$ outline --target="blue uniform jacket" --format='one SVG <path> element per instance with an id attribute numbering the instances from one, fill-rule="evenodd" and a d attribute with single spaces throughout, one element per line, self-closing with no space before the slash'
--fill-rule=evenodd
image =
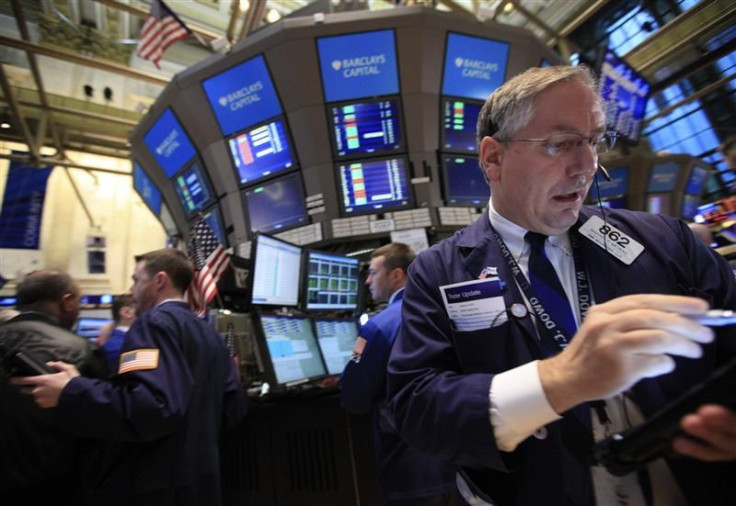
<path id="1" fill-rule="evenodd" d="M 143 314 L 132 325 L 123 344 L 122 354 L 134 350 L 159 349 L 158 365 L 153 369 L 130 371 L 103 381 L 79 377 L 72 380 L 62 392 L 55 414 L 57 421 L 77 434 L 105 440 L 109 443 L 101 448 L 97 459 L 91 459 L 86 481 L 92 490 L 88 498 L 88 504 L 220 505 L 221 501 L 219 462 L 219 435 L 222 426 L 235 424 L 245 414 L 245 398 L 223 340 L 212 328 L 193 314 L 186 303 L 173 301 L 161 304 Z"/>
<path id="2" fill-rule="evenodd" d="M 119 361 L 124 339 L 128 331 L 119 328 L 115 328 L 109 338 L 102 346 L 103 350 L 104 350 L 108 361 L 108 365 L 112 374 L 116 373 L 118 369 Z"/>
<path id="3" fill-rule="evenodd" d="M 455 466 L 421 454 L 409 447 L 400 437 L 386 402 L 386 369 L 391 350 L 401 325 L 401 300 L 404 293 L 400 291 L 389 306 L 361 327 L 360 334 L 367 342 L 359 363 L 349 361 L 341 377 L 342 405 L 349 411 L 359 413 L 373 412 L 373 422 L 374 452 L 376 456 L 380 484 L 385 497 L 392 500 L 425 497 L 442 494 L 455 488 Z"/>
<path id="4" fill-rule="evenodd" d="M 563 419 L 548 425 L 547 439 L 528 438 L 511 453 L 497 450 L 489 417 L 489 388 L 495 374 L 543 357 L 530 315 L 520 319 L 509 315 L 509 321 L 491 330 L 457 332 L 451 328 L 438 288 L 443 285 L 477 279 L 485 266 L 498 267 L 498 276 L 508 284 L 504 299 L 507 308 L 523 299 L 491 233 L 486 212 L 477 221 L 419 256 L 410 268 L 403 306 L 403 325 L 393 349 L 388 368 L 388 393 L 402 437 L 417 449 L 460 464 L 468 477 L 500 505 L 574 504 L 585 505 L 594 503 L 589 467 L 590 440 L 583 426 L 590 424 L 589 410 L 577 408 L 577 416 L 566 413 Z M 736 309 L 736 281 L 726 261 L 696 240 L 682 221 L 639 212 L 606 210 L 607 221 L 645 246 L 644 252 L 628 267 L 585 238 L 581 238 L 582 255 L 597 304 L 625 294 L 648 293 L 695 295 L 708 300 L 714 308 Z M 632 392 L 647 417 L 707 375 L 736 352 L 735 328 L 721 327 L 717 341 L 704 347 L 704 356 L 697 360 L 678 358 L 675 373 L 637 383 Z M 668 461 L 678 483 L 692 504 L 736 504 L 736 466 L 729 464 L 709 464 L 682 458 Z M 583 207 L 576 228 L 600 211 L 590 207 Z"/>

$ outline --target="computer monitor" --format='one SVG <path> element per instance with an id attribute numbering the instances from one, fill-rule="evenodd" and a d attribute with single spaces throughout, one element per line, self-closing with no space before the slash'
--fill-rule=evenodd
<path id="1" fill-rule="evenodd" d="M 133 162 L 133 183 L 134 189 L 140 196 L 143 201 L 155 216 L 158 216 L 161 210 L 162 197 L 160 192 L 153 182 L 143 170 L 139 163 Z"/>
<path id="2" fill-rule="evenodd" d="M 442 85 L 442 94 L 448 96 L 469 98 L 485 102 L 492 92 L 503 84 L 505 80 L 510 47 L 508 42 L 488 39 L 456 33 L 449 32 L 447 37 Z"/>
<path id="3" fill-rule="evenodd" d="M 81 317 L 77 320 L 75 334 L 88 339 L 96 339 L 99 335 L 102 327 L 107 324 L 114 321 L 110 318 Z"/>
<path id="4" fill-rule="evenodd" d="M 685 192 L 687 195 L 696 196 L 700 196 L 705 182 L 709 174 L 708 170 L 704 167 L 696 165 L 692 169 L 690 176 L 688 180 Z"/>
<path id="5" fill-rule="evenodd" d="M 479 114 L 484 102 L 470 100 L 459 98 L 443 98 L 443 117 L 441 143 L 442 151 L 448 151 L 464 153 L 477 153 L 476 136 L 477 122 Z"/>
<path id="6" fill-rule="evenodd" d="M 237 179 L 241 185 L 251 184 L 289 170 L 296 165 L 295 158 L 283 118 L 275 118 L 238 134 L 228 139 L 229 150 L 233 160 Z"/>
<path id="7" fill-rule="evenodd" d="M 699 196 L 685 194 L 682 201 L 681 213 L 681 217 L 688 220 L 693 219 L 697 211 L 698 204 L 700 200 Z"/>
<path id="8" fill-rule="evenodd" d="M 353 310 L 357 308 L 360 283 L 359 260 L 355 258 L 312 250 L 307 252 L 307 263 L 305 271 L 306 287 L 305 306 L 307 310 Z"/>
<path id="9" fill-rule="evenodd" d="M 672 197 L 672 193 L 660 193 L 658 194 L 651 194 L 647 195 L 647 212 L 657 214 L 671 215 L 672 211 L 671 209 Z"/>
<path id="10" fill-rule="evenodd" d="M 628 194 L 628 185 L 630 170 L 629 166 L 620 166 L 609 169 L 610 180 L 604 177 L 600 171 L 596 173 L 595 180 L 589 190 L 589 200 L 594 203 L 599 199 L 606 201 L 611 201 L 616 198 L 624 196 Z"/>
<path id="11" fill-rule="evenodd" d="M 347 364 L 352 357 L 354 345 L 358 335 L 358 326 L 355 320 L 349 319 L 321 318 L 314 318 L 314 324 L 320 349 L 327 369 L 327 373 L 331 375 L 341 374 Z"/>
<path id="12" fill-rule="evenodd" d="M 295 227 L 305 225 L 309 222 L 300 174 L 298 172 L 252 187 L 247 188 L 242 191 L 246 209 L 246 216 L 250 226 L 251 233 L 259 232 L 264 233 L 286 230 Z"/>
<path id="13" fill-rule="evenodd" d="M 5 297 L 0 297 L 0 307 L 12 307 L 16 305 L 17 305 L 17 297 L 7 296 L 3 296 Z"/>
<path id="14" fill-rule="evenodd" d="M 327 373 L 309 317 L 294 317 L 271 315 L 261 315 L 258 319 L 257 327 L 266 356 L 265 361 L 268 366 L 270 379 L 278 386 L 288 386 L 293 383 L 300 383 L 326 376 Z"/>
<path id="15" fill-rule="evenodd" d="M 619 198 L 614 198 L 603 200 L 599 203 L 604 207 L 615 209 L 626 209 L 628 206 L 628 201 L 627 197 L 617 197 Z"/>
<path id="16" fill-rule="evenodd" d="M 485 180 L 482 170 L 479 165 L 477 157 L 442 154 L 441 159 L 441 172 L 446 206 L 483 207 L 488 204 L 490 196 L 490 187 Z"/>
<path id="17" fill-rule="evenodd" d="M 647 191 L 651 193 L 656 192 L 665 192 L 674 191 L 676 184 L 679 170 L 682 164 L 680 161 L 675 160 L 673 161 L 664 161 L 653 164 L 650 175 Z"/>
<path id="18" fill-rule="evenodd" d="M 226 248 L 228 244 L 227 235 L 224 228 L 220 212 L 218 206 L 215 205 L 201 213 L 204 220 L 205 220 L 215 236 L 221 244 Z M 198 220 L 199 218 L 194 218 L 190 221 L 189 225 L 190 231 Z"/>
<path id="19" fill-rule="evenodd" d="M 264 235 L 259 234 L 253 239 L 251 258 L 253 266 L 253 275 L 251 291 L 251 302 L 255 305 L 284 306 L 291 307 L 299 305 L 299 296 L 302 248 L 284 241 Z"/>
<path id="20" fill-rule="evenodd" d="M 216 200 L 200 160 L 197 157 L 190 165 L 175 176 L 173 183 L 181 204 L 187 216 L 191 216 L 195 213 L 204 209 L 210 205 Z"/>
<path id="21" fill-rule="evenodd" d="M 366 32 L 320 37 L 316 39 L 320 68 L 320 75 L 326 102 L 344 101 L 358 98 L 397 95 L 400 91 L 400 87 L 394 30 L 380 30 Z"/>
<path id="22" fill-rule="evenodd" d="M 250 126 L 282 114 L 282 108 L 264 57 L 259 54 L 244 62 L 238 64 L 203 81 L 202 86 L 208 101 L 224 136 L 228 136 Z M 232 52 L 229 56 L 234 56 Z"/>
<path id="23" fill-rule="evenodd" d="M 150 152 L 164 172 L 167 178 L 171 178 L 194 157 L 197 153 L 189 137 L 171 109 L 167 108 L 143 137 L 144 142 Z"/>
<path id="24" fill-rule="evenodd" d="M 641 132 L 646 111 L 646 106 L 651 90 L 651 85 L 637 72 L 622 59 L 613 52 L 607 49 L 602 56 L 599 68 L 599 86 L 600 94 L 603 104 L 608 129 L 617 131 L 623 139 L 631 143 L 638 142 Z"/>
<path id="25" fill-rule="evenodd" d="M 400 103 L 398 98 L 385 98 L 381 99 L 354 101 L 329 104 L 327 108 L 332 133 L 331 138 L 332 142 L 333 154 L 337 159 L 342 159 L 387 154 L 404 149 L 403 132 L 400 109 Z"/>
<path id="26" fill-rule="evenodd" d="M 336 167 L 342 216 L 348 216 L 408 208 L 412 203 L 409 185 L 410 176 L 406 156 L 381 159 L 361 160 L 338 163 Z"/>

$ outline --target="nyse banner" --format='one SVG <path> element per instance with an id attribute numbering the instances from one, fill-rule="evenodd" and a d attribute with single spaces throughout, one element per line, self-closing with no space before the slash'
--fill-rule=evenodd
<path id="1" fill-rule="evenodd" d="M 19 162 L 11 161 L 0 214 L 0 248 L 17 249 L 39 249 L 41 222 L 48 178 L 52 170 L 51 166 L 40 168 L 26 166 Z"/>
<path id="2" fill-rule="evenodd" d="M 325 37 L 317 40 L 323 84 L 326 102 L 330 102 L 360 98 L 396 94 L 400 93 L 394 34 L 393 30 L 384 30 Z"/>
<path id="3" fill-rule="evenodd" d="M 502 84 L 505 80 L 509 49 L 509 43 L 453 33 L 448 33 L 442 91 L 445 95 L 475 99 L 485 101 L 492 92 Z"/>
<path id="4" fill-rule="evenodd" d="M 252 125 L 281 114 L 282 109 L 263 56 L 259 55 L 203 81 L 202 86 L 222 132 L 226 136 Z"/>

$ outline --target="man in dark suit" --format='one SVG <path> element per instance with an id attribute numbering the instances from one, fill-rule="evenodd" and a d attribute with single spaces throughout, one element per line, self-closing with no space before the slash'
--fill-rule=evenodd
<path id="1" fill-rule="evenodd" d="M 166 248 L 137 256 L 131 291 L 135 300 L 138 317 L 129 330 L 123 345 L 117 374 L 106 381 L 83 379 L 72 365 L 59 362 L 51 363 L 60 373 L 15 379 L 16 384 L 32 387 L 36 403 L 45 408 L 54 408 L 54 419 L 61 426 L 73 432 L 106 441 L 100 460 L 93 463 L 85 476 L 89 490 L 85 503 L 93 505 L 123 505 L 221 505 L 219 462 L 219 436 L 221 428 L 238 422 L 245 413 L 245 398 L 223 340 L 212 327 L 197 318 L 182 297 L 193 276 L 190 264 L 184 253 Z"/>
<path id="2" fill-rule="evenodd" d="M 420 255 L 410 267 L 403 305 L 403 324 L 389 363 L 388 389 L 401 436 L 417 449 L 462 465 L 460 491 L 470 504 L 526 505 L 549 504 L 731 504 L 735 502 L 736 414 L 722 406 L 704 406 L 681 421 L 684 432 L 701 440 L 678 438 L 673 447 L 683 458 L 654 462 L 645 473 L 617 477 L 590 463 L 592 441 L 644 420 L 736 354 L 734 326 L 714 330 L 696 323 L 694 317 L 710 308 L 736 308 L 736 282 L 725 261 L 694 238 L 684 223 L 663 216 L 582 207 L 598 166 L 598 152 L 610 146 L 603 113 L 590 72 L 577 66 L 531 69 L 505 83 L 486 102 L 477 120 L 480 164 L 491 187 L 489 209 L 478 221 Z"/>

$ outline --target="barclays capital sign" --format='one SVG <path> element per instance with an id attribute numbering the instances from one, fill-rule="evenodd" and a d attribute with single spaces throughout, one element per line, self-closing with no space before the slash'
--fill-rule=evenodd
<path id="1" fill-rule="evenodd" d="M 485 101 L 491 93 L 505 81 L 506 70 L 508 59 L 509 43 L 453 33 L 448 33 L 442 91 L 443 95 L 455 96 Z"/>
<path id="2" fill-rule="evenodd" d="M 173 177 L 190 159 L 196 155 L 196 150 L 171 109 L 167 108 L 154 125 L 144 136 L 144 141 L 153 156 L 161 167 L 168 178 Z"/>
<path id="3" fill-rule="evenodd" d="M 376 31 L 324 37 L 317 40 L 322 78 L 326 102 L 331 102 L 359 98 L 395 94 L 399 93 L 399 84 L 394 31 L 389 30 Z"/>

